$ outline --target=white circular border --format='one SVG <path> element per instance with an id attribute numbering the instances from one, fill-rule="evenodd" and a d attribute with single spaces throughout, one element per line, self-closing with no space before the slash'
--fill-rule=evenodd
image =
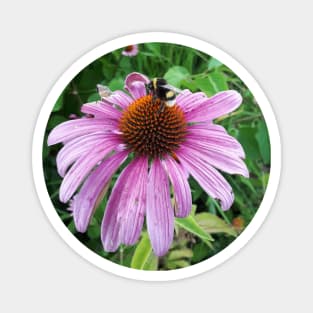
<path id="1" fill-rule="evenodd" d="M 154 32 L 150 33 L 141 33 L 124 36 L 102 44 L 84 55 L 71 65 L 57 81 L 48 95 L 38 117 L 34 133 L 32 156 L 33 173 L 35 184 L 40 201 L 48 218 L 61 237 L 79 254 L 90 262 L 102 269 L 123 277 L 139 280 L 152 281 L 168 281 L 191 277 L 212 269 L 228 259 L 241 249 L 251 238 L 261 225 L 266 217 L 273 202 L 278 186 L 281 167 L 281 148 L 279 132 L 275 117 L 270 104 L 264 93 L 255 80 L 246 69 L 230 56 L 221 50 L 210 44 L 201 40 L 189 36 L 173 33 Z M 253 219 L 241 235 L 222 251 L 206 260 L 186 268 L 168 271 L 146 271 L 133 269 L 119 265 L 107 260 L 93 252 L 72 235 L 60 219 L 51 201 L 46 187 L 42 162 L 42 150 L 46 125 L 55 102 L 65 87 L 77 74 L 89 64 L 105 54 L 132 44 L 147 42 L 158 42 L 178 44 L 188 46 L 204 52 L 216 58 L 234 71 L 247 86 L 253 94 L 261 108 L 270 134 L 271 152 L 271 169 L 267 188 L 261 204 Z"/>

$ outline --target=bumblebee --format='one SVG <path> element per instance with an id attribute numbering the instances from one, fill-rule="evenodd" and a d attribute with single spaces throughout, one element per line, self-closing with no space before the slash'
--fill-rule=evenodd
<path id="1" fill-rule="evenodd" d="M 160 106 L 160 111 L 158 112 L 163 112 L 165 107 L 165 106 L 172 107 L 175 103 L 176 96 L 181 92 L 179 89 L 173 86 L 168 84 L 166 80 L 163 78 L 153 78 L 147 85 L 148 92 L 152 94 L 153 103 L 155 103 L 156 99 L 159 99 L 161 103 Z"/>

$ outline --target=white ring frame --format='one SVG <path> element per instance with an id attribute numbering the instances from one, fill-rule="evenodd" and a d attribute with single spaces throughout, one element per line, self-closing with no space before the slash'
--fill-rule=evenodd
<path id="1" fill-rule="evenodd" d="M 191 277 L 212 269 L 228 259 L 241 249 L 247 243 L 260 227 L 267 215 L 274 200 L 279 182 L 281 167 L 281 146 L 279 132 L 276 120 L 270 104 L 264 93 L 255 80 L 243 66 L 226 53 L 207 42 L 188 36 L 174 33 L 156 32 L 130 34 L 105 43 L 95 48 L 81 57 L 65 71 L 55 84 L 47 97 L 39 114 L 34 133 L 33 141 L 32 158 L 34 181 L 40 201 L 48 218 L 56 230 L 69 246 L 85 259 L 100 268 L 120 276 L 138 280 L 151 281 L 171 281 Z M 42 150 L 46 125 L 54 104 L 65 87 L 77 74 L 89 64 L 102 56 L 115 50 L 133 44 L 147 42 L 160 42 L 184 45 L 204 52 L 216 58 L 227 66 L 239 76 L 253 94 L 261 108 L 269 131 L 271 147 L 271 170 L 267 188 L 261 204 L 253 219 L 241 235 L 222 251 L 206 260 L 186 268 L 168 271 L 146 271 L 133 269 L 116 264 L 96 254 L 80 242 L 66 227 L 58 215 L 50 199 L 45 183 L 42 162 Z"/>

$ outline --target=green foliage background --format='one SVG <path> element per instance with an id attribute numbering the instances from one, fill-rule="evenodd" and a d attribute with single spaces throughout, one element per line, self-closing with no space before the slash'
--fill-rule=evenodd
<path id="1" fill-rule="evenodd" d="M 65 225 L 74 236 L 93 251 L 103 257 L 121 265 L 144 270 L 168 270 L 185 267 L 197 263 L 214 255 L 226 247 L 243 231 L 253 218 L 259 207 L 265 192 L 269 176 L 270 166 L 270 143 L 266 125 L 261 111 L 252 94 L 239 77 L 219 61 L 204 53 L 184 46 L 160 43 L 139 44 L 139 55 L 132 57 L 126 57 L 121 54 L 122 49 L 103 56 L 86 67 L 68 84 L 57 101 L 52 112 L 47 125 L 43 147 L 43 163 L 47 188 L 54 206 Z M 61 203 L 58 199 L 59 188 L 61 180 L 56 171 L 56 156 L 62 145 L 47 147 L 47 136 L 53 127 L 69 119 L 70 114 L 81 116 L 80 107 L 84 103 L 100 99 L 95 88 L 98 83 L 109 86 L 111 90 L 123 89 L 125 76 L 134 71 L 141 72 L 151 78 L 156 77 L 165 77 L 170 84 L 182 89 L 187 88 L 194 92 L 200 90 L 211 96 L 220 91 L 231 89 L 237 90 L 243 96 L 243 103 L 237 111 L 214 121 L 224 126 L 232 136 L 236 137 L 243 146 L 246 153 L 246 163 L 249 169 L 250 175 L 249 179 L 237 175 L 233 176 L 223 173 L 233 189 L 235 196 L 234 204 L 229 211 L 223 213 L 218 202 L 208 196 L 194 180 L 190 178 L 193 201 L 193 213 L 185 219 L 175 219 L 175 237 L 170 251 L 163 258 L 158 258 L 153 254 L 147 234 L 145 230 L 137 244 L 133 246 L 121 246 L 116 253 L 108 253 L 103 250 L 100 238 L 100 227 L 106 204 L 112 187 L 121 169 L 114 176 L 109 191 L 95 212 L 87 232 L 83 234 L 76 232 L 72 218 L 67 208 L 68 204 Z"/>

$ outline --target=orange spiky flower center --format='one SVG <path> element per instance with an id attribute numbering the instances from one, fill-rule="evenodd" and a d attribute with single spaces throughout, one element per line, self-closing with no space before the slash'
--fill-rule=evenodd
<path id="1" fill-rule="evenodd" d="M 186 135 L 187 124 L 185 120 L 184 114 L 180 107 L 176 105 L 169 107 L 165 105 L 163 110 L 160 110 L 161 103 L 159 99 L 153 100 L 151 95 L 146 95 L 136 100 L 128 106 L 128 107 L 123 113 L 119 124 L 119 128 L 122 133 L 122 137 L 128 148 L 138 155 L 145 155 L 153 158 L 158 157 L 163 157 L 168 154 L 176 158 L 175 152 L 184 140 Z"/>

